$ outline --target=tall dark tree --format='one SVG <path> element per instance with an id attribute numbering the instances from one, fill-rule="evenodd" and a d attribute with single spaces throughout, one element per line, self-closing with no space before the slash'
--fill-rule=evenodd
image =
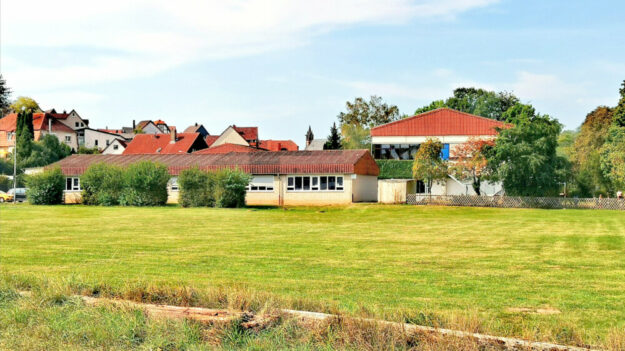
<path id="1" fill-rule="evenodd" d="M 16 129 L 16 143 L 17 151 L 18 163 L 28 158 L 32 152 L 33 146 L 34 133 L 32 112 L 26 111 L 22 111 L 17 114 Z"/>
<path id="2" fill-rule="evenodd" d="M 11 104 L 9 99 L 11 94 L 11 89 L 7 86 L 6 81 L 0 73 L 0 117 L 3 117 L 9 110 L 10 104 Z"/>
<path id="3" fill-rule="evenodd" d="M 619 127 L 625 127 L 625 80 L 621 83 L 621 87 L 619 91 L 620 93 L 620 99 L 618 104 L 614 110 L 614 117 L 613 115 L 614 124 L 618 126 Z"/>
<path id="4" fill-rule="evenodd" d="M 341 137 L 335 123 L 334 122 L 331 128 L 330 133 L 324 146 L 324 149 L 331 150 L 341 149 L 342 147 Z"/>

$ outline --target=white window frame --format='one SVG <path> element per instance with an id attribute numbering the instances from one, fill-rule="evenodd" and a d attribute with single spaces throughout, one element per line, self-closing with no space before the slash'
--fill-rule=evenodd
<path id="1" fill-rule="evenodd" d="M 246 188 L 247 192 L 260 192 L 269 193 L 274 192 L 274 175 L 256 175 L 258 176 L 253 176 L 250 182 Z"/>
<path id="2" fill-rule="evenodd" d="M 344 181 L 344 175 L 293 175 L 291 176 L 287 176 L 287 192 L 342 192 L 345 190 Z M 333 187 L 335 189 L 330 189 L 330 179 L 334 178 Z M 296 185 L 298 182 L 298 178 L 300 178 L 300 189 L 296 189 Z"/>
<path id="3" fill-rule="evenodd" d="M 82 190 L 80 184 L 80 178 L 78 177 L 66 177 L 65 186 L 65 191 L 80 191 Z M 70 182 L 69 189 L 68 188 L 68 181 Z"/>
<path id="4" fill-rule="evenodd" d="M 65 137 L 65 141 L 66 143 L 71 142 L 71 137 L 70 135 L 66 135 Z"/>
<path id="5" fill-rule="evenodd" d="M 169 187 L 171 191 L 179 191 L 179 188 L 178 181 L 177 177 L 172 177 L 168 182 Z"/>

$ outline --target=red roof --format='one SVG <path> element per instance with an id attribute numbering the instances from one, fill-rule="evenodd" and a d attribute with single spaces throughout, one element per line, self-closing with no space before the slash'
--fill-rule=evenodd
<path id="1" fill-rule="evenodd" d="M 96 129 L 99 131 L 107 133 L 116 134 L 122 134 L 123 132 L 123 130 L 121 129 Z"/>
<path id="2" fill-rule="evenodd" d="M 190 153 L 192 147 L 198 138 L 202 139 L 199 133 L 180 133 L 176 135 L 176 143 L 170 143 L 172 134 L 137 134 L 127 146 L 123 153 L 124 155 L 137 154 L 169 154 Z"/>
<path id="3" fill-rule="evenodd" d="M 441 108 L 407 118 L 375 127 L 371 129 L 371 136 L 438 136 L 461 135 L 497 135 L 497 128 L 505 128 L 511 125 L 495 120 L 470 114 L 447 108 Z"/>
<path id="4" fill-rule="evenodd" d="M 205 138 L 205 140 L 209 148 L 220 136 L 216 135 L 207 135 Z"/>
<path id="5" fill-rule="evenodd" d="M 261 140 L 259 143 L 259 147 L 266 150 L 271 151 L 296 151 L 300 149 L 297 144 L 291 140 Z"/>
<path id="6" fill-rule="evenodd" d="M 246 141 L 250 142 L 252 140 L 258 140 L 258 127 L 238 127 L 234 125 L 232 126 Z"/>
<path id="7" fill-rule="evenodd" d="M 265 151 L 257 148 L 236 144 L 227 143 L 223 144 L 210 148 L 204 149 L 194 152 L 194 154 L 223 154 L 233 152 L 248 153 L 252 152 Z"/>
<path id="8" fill-rule="evenodd" d="M 162 163 L 167 166 L 171 175 L 177 175 L 183 170 L 195 166 L 207 171 L 225 168 L 237 168 L 251 174 L 356 174 L 378 176 L 379 168 L 368 150 L 321 150 L 319 151 L 291 151 L 240 153 L 216 154 L 203 155 L 199 154 L 182 154 L 164 155 L 160 154 L 144 155 L 99 155 L 78 154 L 72 155 L 47 167 L 60 166 L 65 175 L 81 175 L 92 164 L 101 162 L 123 166 L 144 160 Z"/>
<path id="9" fill-rule="evenodd" d="M 48 120 L 52 118 L 52 129 L 55 131 L 74 132 L 74 130 L 64 124 L 57 121 L 53 114 L 45 113 L 33 113 L 33 128 L 35 131 L 48 129 Z M 13 132 L 16 128 L 17 114 L 15 113 L 10 113 L 0 120 L 0 130 Z"/>

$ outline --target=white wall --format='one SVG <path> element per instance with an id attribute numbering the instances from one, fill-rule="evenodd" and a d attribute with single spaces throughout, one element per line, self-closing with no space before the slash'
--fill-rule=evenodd
<path id="1" fill-rule="evenodd" d="M 113 154 L 115 155 L 122 154 L 125 149 L 125 145 L 124 147 L 117 139 L 112 142 L 110 146 L 105 148 L 105 150 L 101 153 L 106 154 Z M 117 146 L 117 150 L 115 150 L 115 146 Z"/>
<path id="2" fill-rule="evenodd" d="M 84 146 L 88 148 L 98 147 L 101 151 L 107 147 L 107 140 L 110 144 L 115 140 L 122 137 L 116 135 L 102 132 L 96 130 L 88 129 L 84 129 Z M 95 144 L 97 140 L 97 145 Z"/>

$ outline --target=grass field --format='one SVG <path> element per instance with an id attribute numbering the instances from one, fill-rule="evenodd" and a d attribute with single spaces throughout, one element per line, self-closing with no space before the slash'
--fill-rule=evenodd
<path id="1" fill-rule="evenodd" d="M 0 272 L 5 282 L 20 286 L 45 282 L 77 287 L 105 286 L 113 292 L 140 286 L 163 287 L 186 286 L 202 291 L 233 291 L 272 299 L 281 306 L 385 318 L 539 340 L 573 344 L 606 345 L 625 334 L 625 213 L 609 211 L 497 209 L 363 205 L 342 208 L 239 209 L 109 208 L 78 206 L 56 206 L 2 205 L 0 209 Z"/>

